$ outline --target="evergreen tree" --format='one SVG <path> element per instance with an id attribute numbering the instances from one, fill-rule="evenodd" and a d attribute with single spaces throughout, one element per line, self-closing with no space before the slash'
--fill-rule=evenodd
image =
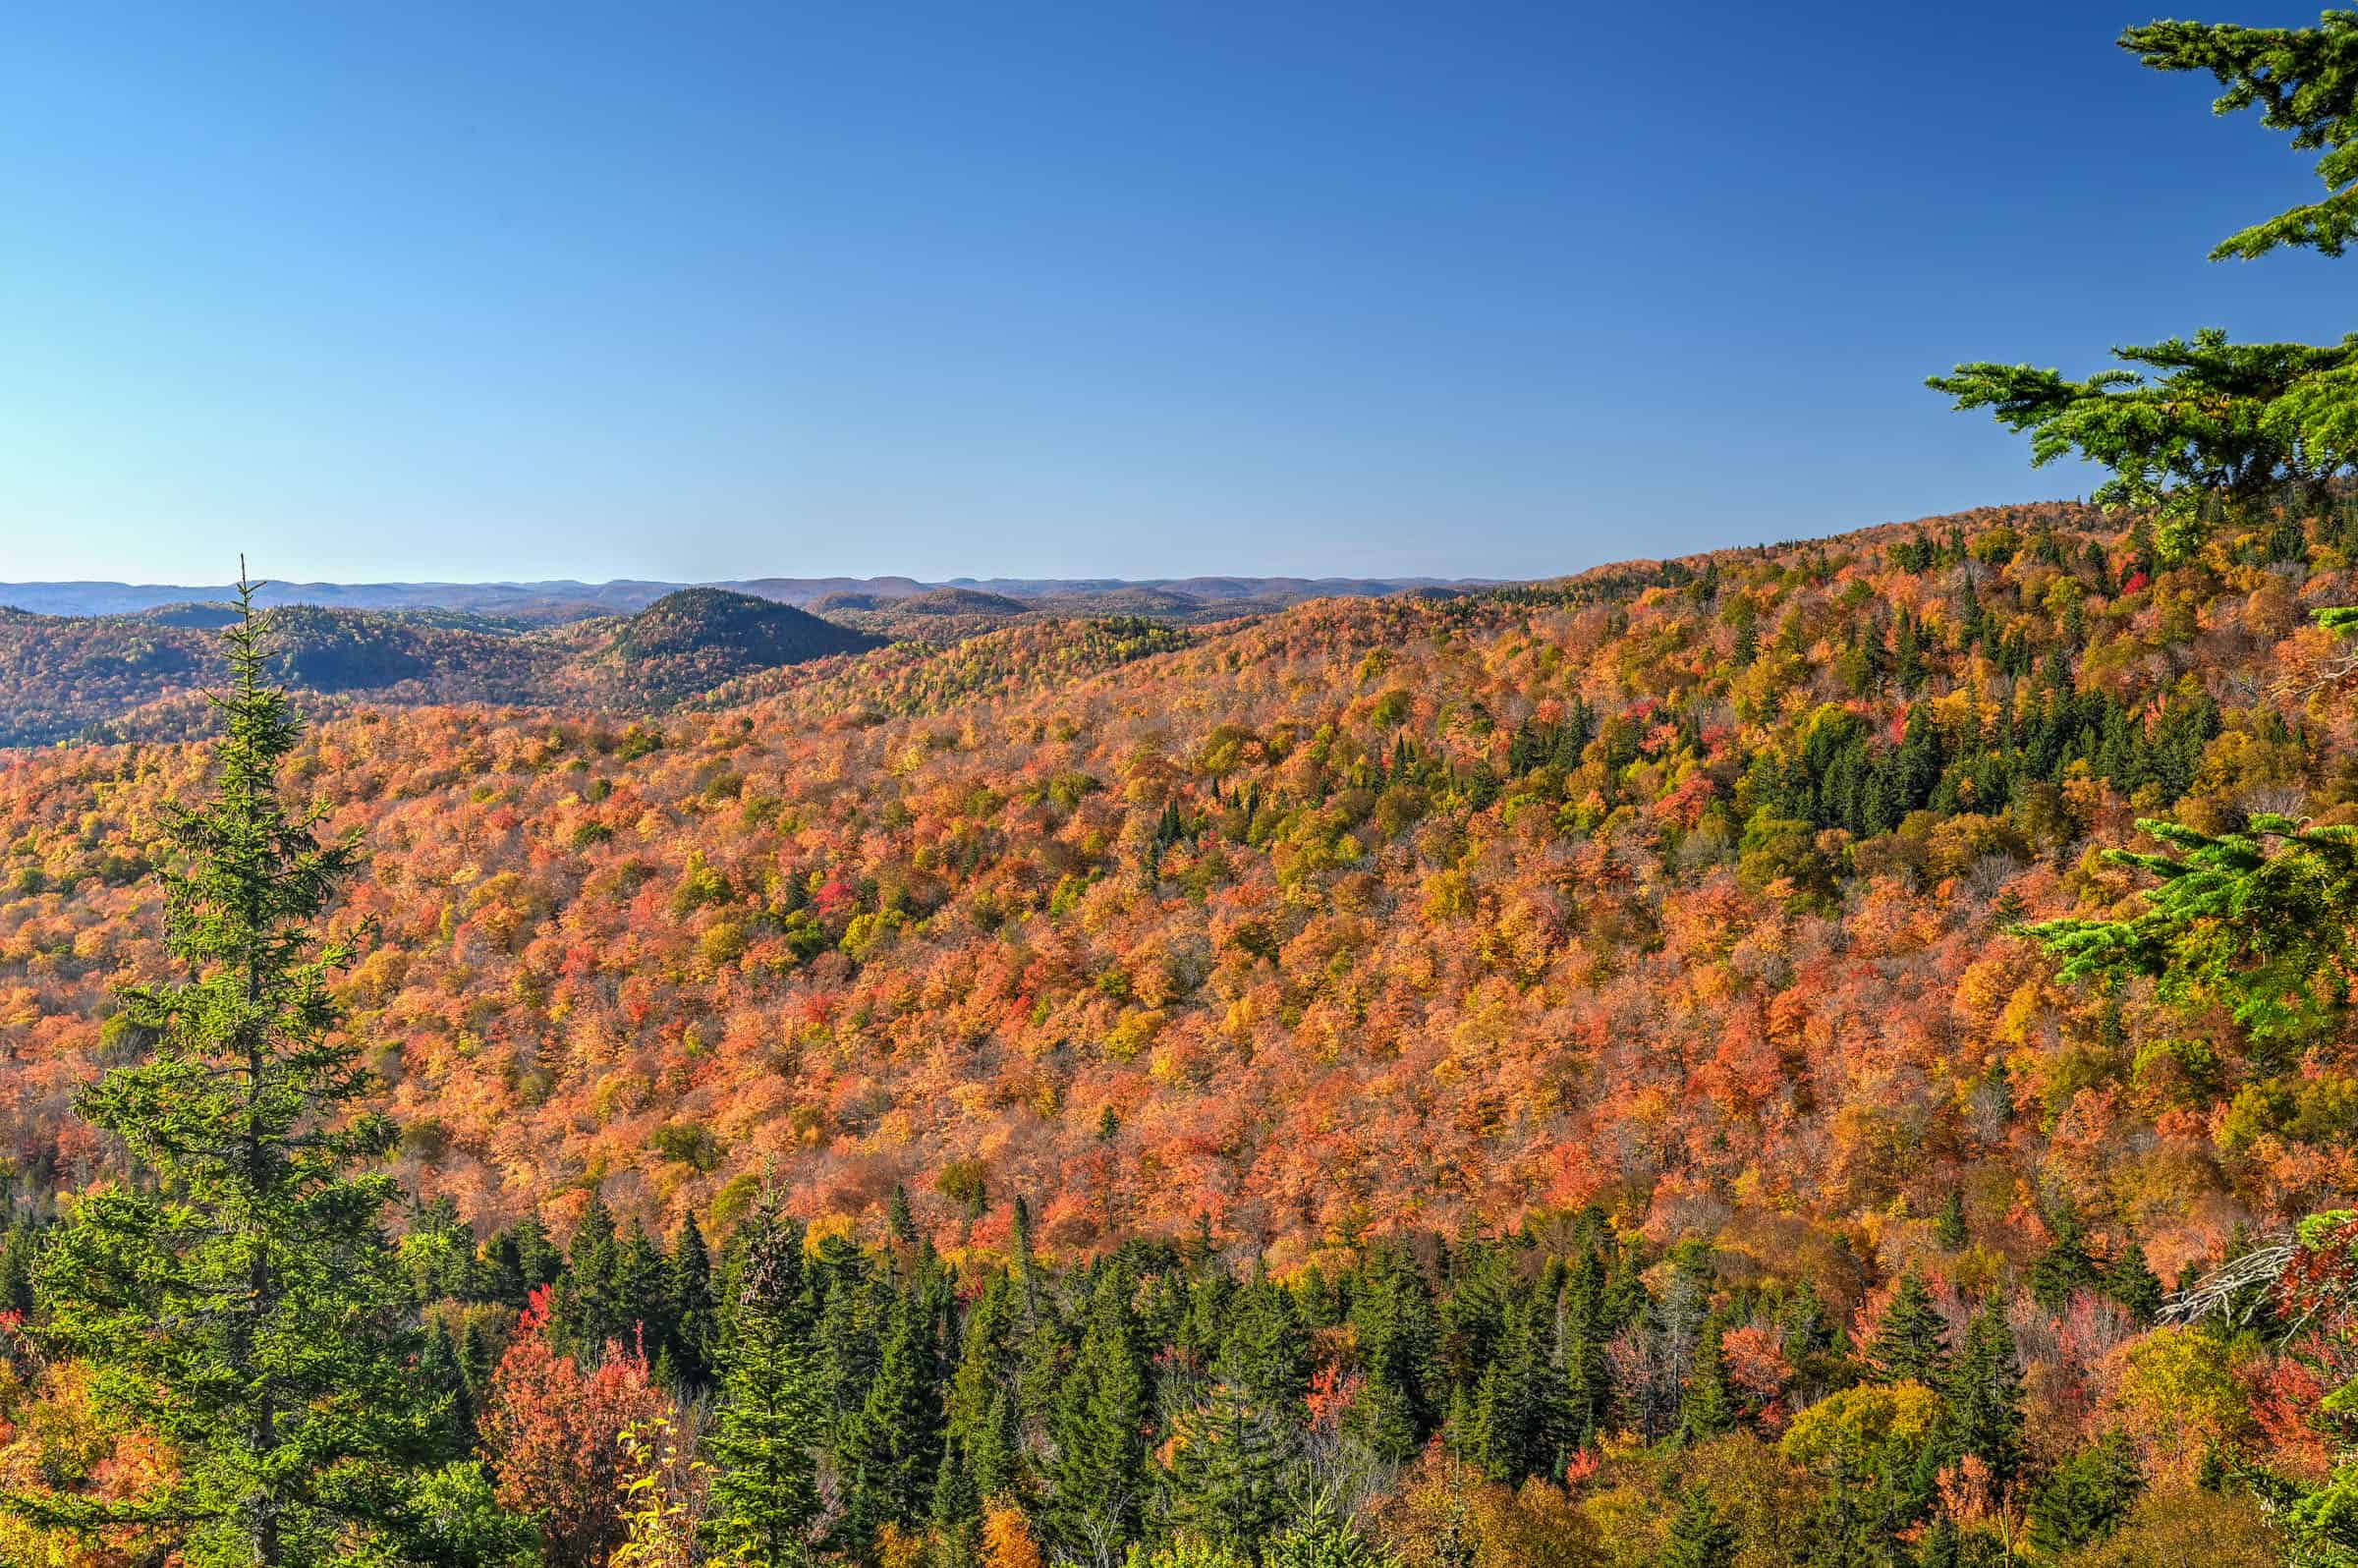
<path id="1" fill-rule="evenodd" d="M 939 1397 L 938 1351 L 931 1318 L 918 1290 L 896 1293 L 873 1375 L 860 1409 L 839 1436 L 837 1457 L 844 1484 L 844 1534 L 862 1551 L 886 1524 L 913 1525 L 926 1518 L 932 1484 L 941 1463 L 942 1416 Z"/>
<path id="2" fill-rule="evenodd" d="M 693 1214 L 684 1221 L 672 1258 L 669 1282 L 670 1350 L 682 1380 L 693 1389 L 709 1385 L 720 1339 L 717 1306 L 713 1288 L 711 1260 L 705 1237 Z"/>
<path id="3" fill-rule="evenodd" d="M 1610 1365 L 1605 1343 L 1585 1325 L 1567 1334 L 1563 1354 L 1564 1396 L 1561 1403 L 1563 1445 L 1573 1451 L 1589 1448 L 1604 1428 L 1612 1411 L 1613 1395 Z"/>
<path id="4" fill-rule="evenodd" d="M 43 1230 L 28 1221 L 21 1220 L 9 1227 L 4 1242 L 0 1242 L 0 1311 L 29 1316 L 34 1308 L 38 1257 L 45 1240 Z"/>
<path id="5" fill-rule="evenodd" d="M 780 1568 L 808 1561 L 810 1532 L 820 1510 L 815 1465 L 826 1423 L 819 1373 L 810 1343 L 802 1274 L 802 1231 L 766 1201 L 749 1223 L 742 1250 L 715 1428 L 706 1442 L 717 1465 L 712 1486 L 712 1529 L 716 1540 L 759 1568 Z"/>
<path id="6" fill-rule="evenodd" d="M 1019 1194 L 1013 1199 L 1011 1249 L 1027 1328 L 1036 1325 L 1039 1312 L 1039 1270 L 1036 1251 L 1029 1203 L 1023 1195 Z"/>
<path id="7" fill-rule="evenodd" d="M 1012 1282 L 1005 1273 L 995 1273 L 967 1314 L 959 1363 L 951 1377 L 945 1423 L 949 1451 L 944 1462 L 964 1468 L 976 1507 L 992 1497 L 1015 1494 L 1024 1489 L 1019 1416 L 1012 1388 L 1019 1371 L 1013 1343 L 1016 1310 Z M 947 1506 L 937 1496 L 935 1516 Z M 953 1504 L 966 1494 L 962 1492 L 949 1499 Z"/>
<path id="8" fill-rule="evenodd" d="M 466 1316 L 457 1339 L 457 1359 L 469 1398 L 471 1411 L 480 1412 L 484 1395 L 502 1353 L 502 1347 L 493 1333 L 487 1329 L 479 1313 L 471 1311 Z"/>
<path id="9" fill-rule="evenodd" d="M 1288 1436 L 1281 1419 L 1262 1404 L 1250 1390 L 1251 1372 L 1240 1344 L 1233 1340 L 1214 1370 L 1213 1383 L 1205 1402 L 1179 1419 L 1173 1478 L 1176 1517 L 1182 1526 L 1212 1540 L 1249 1550 L 1273 1529 L 1281 1513 Z"/>
<path id="10" fill-rule="evenodd" d="M 1979 1455 L 1998 1484 L 2013 1479 L 2021 1465 L 2022 1386 L 2014 1337 L 1994 1304 L 1977 1312 L 1969 1321 L 1960 1350 L 1945 1386 L 1956 1452 Z"/>
<path id="11" fill-rule="evenodd" d="M 2125 1519 L 2144 1484 L 2134 1454 L 2125 1437 L 2113 1432 L 2057 1466 L 2035 1494 L 2030 1509 L 2033 1542 L 2045 1552 L 2057 1556 L 2105 1538 Z"/>
<path id="12" fill-rule="evenodd" d="M 1061 1387 L 1052 1419 L 1053 1455 L 1048 1520 L 1055 1537 L 1067 1551 L 1087 1562 L 1111 1565 L 1138 1535 L 1142 1510 L 1141 1482 L 1146 1464 L 1147 1377 L 1130 1306 L 1128 1278 L 1119 1267 L 1108 1266 L 1099 1273 L 1089 1305 L 1088 1325 L 1072 1367 Z"/>
<path id="13" fill-rule="evenodd" d="M 1539 1319 L 1540 1300 L 1512 1312 L 1497 1356 L 1484 1372 L 1469 1403 L 1467 1425 L 1455 1439 L 1468 1460 L 1495 1480 L 1515 1485 L 1534 1475 L 1553 1472 L 1560 1457 L 1564 1429 L 1569 1423 L 1563 1377 L 1551 1363 Z"/>
<path id="14" fill-rule="evenodd" d="M 975 1561 L 985 1498 L 975 1482 L 971 1464 L 966 1459 L 959 1439 L 945 1429 L 939 1462 L 930 1491 L 928 1506 L 928 1524 L 935 1546 L 935 1568 L 966 1568 Z"/>
<path id="15" fill-rule="evenodd" d="M 1725 1568 L 1732 1562 L 1741 1540 L 1734 1525 L 1720 1514 L 1708 1488 L 1696 1484 L 1686 1488 L 1673 1515 L 1664 1548 L 1658 1560 L 1660 1568 Z"/>
<path id="16" fill-rule="evenodd" d="M 878 1348 L 885 1325 L 867 1260 L 856 1246 L 839 1234 L 823 1236 L 814 1258 L 813 1292 L 819 1305 L 814 1335 L 831 1428 L 838 1441 L 862 1409 L 879 1362 Z"/>
<path id="17" fill-rule="evenodd" d="M 1261 1559 L 1264 1568 L 1382 1568 L 1387 1559 L 1340 1521 L 1322 1499 L 1312 1507 L 1306 1520 L 1269 1540 Z"/>
<path id="18" fill-rule="evenodd" d="M 634 1220 L 627 1235 L 617 1247 L 614 1274 L 614 1299 L 617 1316 L 617 1333 L 628 1349 L 655 1360 L 664 1360 L 672 1342 L 670 1303 L 670 1261 L 639 1221 Z"/>
<path id="19" fill-rule="evenodd" d="M 620 1276 L 621 1247 L 614 1216 L 599 1193 L 593 1190 L 571 1243 L 564 1273 L 557 1284 L 551 1327 L 558 1343 L 576 1356 L 590 1362 L 602 1356 L 608 1341 L 620 1341 L 625 1327 Z"/>
<path id="20" fill-rule="evenodd" d="M 1953 1188 L 1945 1200 L 1937 1224 L 1936 1237 L 1937 1243 L 1944 1251 L 1952 1253 L 1961 1251 L 1971 1243 L 1971 1236 L 1961 1193 Z"/>
<path id="21" fill-rule="evenodd" d="M 2119 1304 L 2142 1323 L 2152 1323 L 2162 1306 L 2163 1292 L 2161 1281 L 2153 1272 L 2141 1245 L 2130 1242 L 2107 1269 L 2101 1282 L 2105 1294 Z"/>
<path id="22" fill-rule="evenodd" d="M 464 1459 L 476 1445 L 474 1401 L 455 1342 L 444 1319 L 435 1316 L 428 1324 L 417 1368 L 417 1378 L 433 1414 L 429 1433 L 429 1448 L 436 1458 L 447 1462 Z"/>
<path id="23" fill-rule="evenodd" d="M 1730 1386 L 1723 1349 L 1723 1328 L 1716 1321 L 1708 1326 L 1698 1347 L 1681 1410 L 1681 1429 L 1688 1442 L 1699 1441 L 1735 1429 L 1740 1416 L 1735 1393 Z"/>
<path id="24" fill-rule="evenodd" d="M 1291 1294 L 1263 1278 L 1246 1287 L 1232 1303 L 1225 1342 L 1236 1355 L 1233 1371 L 1254 1402 L 1269 1417 L 1291 1425 L 1302 1408 L 1310 1377 L 1308 1335 Z"/>
<path id="25" fill-rule="evenodd" d="M 520 1313 L 528 1305 L 532 1290 L 556 1282 L 563 1269 L 563 1259 L 536 1215 L 498 1232 L 484 1250 L 485 1290 L 489 1299 Z"/>
<path id="26" fill-rule="evenodd" d="M 1353 1414 L 1378 1457 L 1400 1464 L 1418 1452 L 1436 1424 L 1432 1387 L 1439 1335 L 1438 1320 L 1423 1272 L 1402 1248 L 1387 1248 L 1379 1256 L 1354 1313 L 1366 1380 Z"/>
<path id="27" fill-rule="evenodd" d="M 2055 1238 L 2050 1246 L 2033 1264 L 2028 1277 L 2029 1291 L 2040 1304 L 2051 1311 L 2060 1311 L 2075 1291 L 2096 1286 L 2101 1276 L 2086 1247 L 2085 1232 L 2074 1207 L 2067 1202 L 2059 1205 L 2049 1222 Z"/>
<path id="28" fill-rule="evenodd" d="M 1937 1383 L 1945 1365 L 1944 1336 L 1946 1323 L 1934 1305 L 1930 1291 L 1921 1274 L 1912 1269 L 1904 1275 L 1879 1323 L 1866 1355 L 1883 1380 Z"/>
<path id="29" fill-rule="evenodd" d="M 348 1561 L 355 1532 L 383 1539 L 420 1478 L 436 1413 L 412 1371 L 418 1340 L 384 1216 L 398 1190 L 378 1165 L 395 1144 L 392 1124 L 359 1106 L 374 1085 L 328 982 L 357 956 L 351 941 L 320 941 L 313 928 L 360 857 L 356 841 L 321 842 L 317 812 L 290 809 L 277 780 L 303 730 L 284 694 L 264 684 L 268 642 L 248 582 L 239 584 L 240 618 L 224 631 L 231 675 L 212 795 L 199 807 L 171 813 L 163 939 L 189 978 L 125 988 L 122 1013 L 153 1045 L 146 1060 L 111 1070 L 81 1097 L 81 1114 L 126 1147 L 140 1178 L 86 1193 L 43 1255 L 37 1276 L 52 1348 L 103 1367 L 91 1390 L 102 1417 L 145 1427 L 176 1449 L 176 1473 L 122 1500 L 10 1497 L 11 1507 L 74 1527 L 143 1516 L 182 1522 L 186 1560 L 275 1568 Z"/>

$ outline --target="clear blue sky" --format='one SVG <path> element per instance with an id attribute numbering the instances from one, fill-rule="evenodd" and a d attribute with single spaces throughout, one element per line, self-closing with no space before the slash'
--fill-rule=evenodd
<path id="1" fill-rule="evenodd" d="M 2208 80 L 2147 73 L 2110 41 L 2154 1 L 1973 4 L 992 4 L 161 3 L 15 5 L 0 57 L 0 577 L 219 581 L 243 548 L 271 576 L 337 579 L 811 575 L 1552 574 L 1606 559 L 1807 534 L 1986 502 L 2086 491 L 2088 470 L 2027 471 L 2020 443 L 1919 387 L 1923 375 L 1979 357 L 2092 369 L 2105 348 L 2218 323 L 2244 335 L 2337 339 L 2358 261 L 2205 262 L 2211 242 L 2318 190 L 2307 161 L 2249 119 L 2214 121 Z M 2192 14 L 2257 24 L 2314 23 L 2317 6 L 2219 3 Z"/>

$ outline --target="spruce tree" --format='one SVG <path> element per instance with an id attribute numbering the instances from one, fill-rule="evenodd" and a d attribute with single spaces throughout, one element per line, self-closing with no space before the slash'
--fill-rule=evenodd
<path id="1" fill-rule="evenodd" d="M 626 1348 L 666 1366 L 666 1370 L 676 1376 L 677 1369 L 668 1356 L 671 1334 L 669 1260 L 641 1223 L 635 1219 L 618 1247 L 614 1275 L 618 1332 Z"/>
<path id="2" fill-rule="evenodd" d="M 705 1237 L 693 1214 L 683 1222 L 672 1258 L 669 1282 L 670 1348 L 681 1378 L 690 1388 L 703 1388 L 710 1382 L 719 1340 L 718 1311 L 713 1288 L 711 1260 Z"/>
<path id="3" fill-rule="evenodd" d="M 1971 1234 L 1961 1193 L 1953 1188 L 1947 1196 L 1937 1220 L 1935 1238 L 1944 1251 L 1952 1253 L 1961 1251 L 1971 1243 Z"/>
<path id="4" fill-rule="evenodd" d="M 533 1290 L 555 1283 L 563 1271 L 564 1260 L 537 1216 L 529 1216 L 522 1221 L 497 1233 L 484 1250 L 489 1298 L 518 1313 L 525 1309 Z"/>
<path id="5" fill-rule="evenodd" d="M 471 1411 L 478 1413 L 503 1350 L 496 1336 L 486 1326 L 479 1312 L 469 1312 L 457 1338 L 457 1359 L 469 1397 Z"/>
<path id="6" fill-rule="evenodd" d="M 1592 1329 L 1583 1327 L 1568 1334 L 1563 1351 L 1564 1393 L 1561 1404 L 1564 1443 L 1569 1450 L 1587 1449 L 1596 1441 L 1610 1416 L 1613 1398 L 1611 1368 L 1605 1344 Z"/>
<path id="7" fill-rule="evenodd" d="M 2085 1232 L 2075 1208 L 2067 1202 L 2058 1205 L 2049 1222 L 2055 1237 L 2050 1247 L 2032 1265 L 2027 1282 L 2034 1299 L 2050 1311 L 2060 1311 L 2074 1292 L 2097 1285 L 2101 1275 L 2087 1249 Z"/>
<path id="8" fill-rule="evenodd" d="M 1306 1520 L 1268 1540 L 1262 1557 L 1263 1568 L 1382 1568 L 1387 1560 L 1337 1517 L 1322 1500 L 1313 1505 Z"/>
<path id="9" fill-rule="evenodd" d="M 1209 1540 L 1244 1549 L 1253 1548 L 1272 1530 L 1281 1515 L 1289 1434 L 1281 1418 L 1257 1399 L 1251 1389 L 1251 1368 L 1238 1342 L 1232 1341 L 1214 1370 L 1212 1386 L 1204 1402 L 1179 1420 L 1174 1466 L 1175 1514 L 1182 1527 Z"/>
<path id="10" fill-rule="evenodd" d="M 971 1483 L 975 1508 L 992 1498 L 1023 1490 L 1019 1417 L 1012 1388 L 1019 1369 L 1013 1342 L 1016 1311 L 1011 1279 L 1002 1272 L 993 1274 L 967 1315 L 958 1366 L 951 1378 L 946 1405 L 946 1431 L 950 1452 L 945 1462 L 962 1467 Z M 937 1496 L 935 1513 L 938 1518 L 946 1506 Z"/>
<path id="11" fill-rule="evenodd" d="M 888 1226 L 893 1240 L 904 1247 L 915 1248 L 919 1242 L 919 1233 L 908 1193 L 905 1184 L 896 1183 L 890 1198 L 888 1208 Z"/>
<path id="12" fill-rule="evenodd" d="M 80 1098 L 81 1114 L 123 1144 L 138 1176 L 84 1194 L 41 1259 L 37 1282 L 52 1349 L 103 1367 L 91 1388 L 101 1415 L 152 1430 L 177 1450 L 176 1473 L 120 1501 L 9 1498 L 12 1506 L 75 1527 L 139 1516 L 181 1522 L 187 1562 L 282 1568 L 348 1561 L 354 1540 L 397 1518 L 429 1454 L 434 1413 L 412 1368 L 420 1344 L 384 1221 L 398 1189 L 380 1163 L 394 1145 L 394 1127 L 360 1105 L 374 1084 L 329 983 L 357 955 L 351 937 L 322 940 L 316 926 L 361 857 L 357 840 L 321 841 L 318 812 L 290 807 L 277 779 L 303 729 L 284 693 L 265 684 L 268 642 L 250 582 L 239 584 L 240 618 L 223 632 L 231 674 L 211 796 L 167 817 L 164 940 L 187 978 L 124 988 L 122 1013 L 153 1045 L 146 1060 L 111 1070 Z"/>
<path id="13" fill-rule="evenodd" d="M 1976 1313 L 1969 1322 L 1955 1363 L 1945 1386 L 1957 1453 L 1979 1455 L 1996 1482 L 2011 1481 L 2021 1466 L 2022 1385 L 2014 1338 L 1998 1309 L 1993 1304 Z"/>
<path id="14" fill-rule="evenodd" d="M 868 1263 L 857 1246 L 839 1234 L 823 1236 L 814 1255 L 812 1285 L 819 1306 L 814 1333 L 831 1429 L 839 1442 L 865 1403 L 870 1382 L 877 1371 L 879 1343 L 885 1326 L 877 1296 L 879 1287 L 870 1278 Z"/>
<path id="15" fill-rule="evenodd" d="M 1309 1337 L 1291 1294 L 1263 1277 L 1245 1288 L 1232 1302 L 1225 1343 L 1236 1355 L 1234 1371 L 1252 1399 L 1269 1416 L 1290 1425 L 1301 1411 L 1310 1380 Z"/>
<path id="16" fill-rule="evenodd" d="M 1538 1299 L 1511 1312 L 1496 1358 L 1483 1373 L 1469 1402 L 1467 1427 L 1457 1439 L 1467 1458 L 1493 1479 L 1511 1484 L 1555 1469 L 1568 1417 L 1562 1376 L 1549 1359 L 1539 1316 L 1543 1303 Z"/>
<path id="17" fill-rule="evenodd" d="M 614 1216 L 594 1188 L 568 1250 L 565 1271 L 557 1285 L 551 1327 L 559 1344 L 587 1362 L 601 1358 L 609 1340 L 619 1340 L 625 1328 L 620 1277 L 621 1248 Z"/>
<path id="18" fill-rule="evenodd" d="M 1681 1430 L 1689 1442 L 1702 1441 L 1734 1429 L 1740 1417 L 1736 1396 L 1730 1384 L 1723 1349 L 1723 1327 L 1715 1321 L 1707 1326 L 1697 1350 L 1681 1409 Z"/>
<path id="19" fill-rule="evenodd" d="M 1087 1330 L 1058 1395 L 1050 1427 L 1054 1447 L 1048 1519 L 1059 1544 L 1084 1561 L 1111 1564 L 1138 1535 L 1142 1512 L 1141 1484 L 1148 1455 L 1145 1433 L 1149 1408 L 1146 1371 L 1129 1301 L 1130 1282 L 1118 1265 L 1100 1271 L 1090 1301 Z"/>
<path id="20" fill-rule="evenodd" d="M 1687 1487 L 1671 1520 L 1667 1540 L 1658 1561 L 1661 1568 L 1725 1568 L 1733 1561 L 1740 1540 L 1737 1530 L 1718 1510 L 1708 1488 L 1698 1484 Z"/>
<path id="21" fill-rule="evenodd" d="M 820 1508 L 816 1472 L 817 1453 L 826 1426 L 821 1378 L 810 1344 L 801 1266 L 802 1231 L 766 1201 L 751 1222 L 742 1253 L 715 1428 L 706 1442 L 718 1469 L 712 1484 L 713 1535 L 726 1549 L 740 1552 L 753 1568 L 780 1568 L 808 1561 L 810 1532 Z"/>
<path id="22" fill-rule="evenodd" d="M 859 1410 L 839 1436 L 837 1460 L 843 1476 L 846 1538 L 861 1551 L 887 1523 L 911 1526 L 924 1519 L 940 1463 L 942 1423 L 937 1346 L 931 1317 L 918 1289 L 895 1295 L 874 1373 Z"/>
<path id="23" fill-rule="evenodd" d="M 429 1321 L 417 1368 L 418 1385 L 427 1394 L 433 1415 L 429 1430 L 429 1448 L 436 1458 L 446 1461 L 462 1460 L 476 1445 L 474 1403 L 455 1341 L 442 1317 Z"/>
<path id="24" fill-rule="evenodd" d="M 9 1227 L 4 1243 L 0 1243 L 0 1311 L 29 1316 L 35 1305 L 35 1283 L 39 1253 L 46 1240 L 44 1231 L 28 1220 L 20 1220 Z"/>
<path id="25" fill-rule="evenodd" d="M 1912 1269 L 1905 1274 L 1879 1322 L 1866 1354 L 1884 1381 L 1937 1382 L 1946 1360 L 1943 1345 L 1945 1324 L 1921 1274 Z"/>
<path id="26" fill-rule="evenodd" d="M 1398 1464 L 1413 1456 L 1435 1427 L 1437 1413 L 1432 1396 L 1440 1328 L 1430 1289 L 1420 1268 L 1402 1248 L 1385 1249 L 1353 1312 L 1367 1379 L 1353 1414 L 1379 1458 Z"/>
<path id="27" fill-rule="evenodd" d="M 2043 1551 L 2058 1556 L 2105 1538 L 2125 1519 L 2144 1483 L 2133 1450 L 2122 1434 L 2111 1433 L 2058 1465 L 2035 1493 L 2030 1510 L 2033 1542 Z"/>
<path id="28" fill-rule="evenodd" d="M 2152 1323 L 2163 1304 L 2163 1290 L 2159 1277 L 2154 1274 L 2141 1245 L 2131 1241 L 2105 1271 L 2101 1283 L 2103 1292 L 2124 1308 L 2141 1323 Z"/>

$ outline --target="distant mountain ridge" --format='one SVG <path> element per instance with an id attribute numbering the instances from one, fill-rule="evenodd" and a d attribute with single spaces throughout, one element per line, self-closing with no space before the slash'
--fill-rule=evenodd
<path id="1" fill-rule="evenodd" d="M 746 675 L 878 648 L 885 640 L 767 598 L 713 588 L 676 590 L 636 612 L 534 625 L 527 615 L 501 618 L 446 609 L 378 610 L 286 602 L 266 611 L 276 637 L 271 674 L 318 705 L 349 699 L 402 704 L 559 705 L 597 711 L 649 712 Z M 201 693 L 225 677 L 217 629 L 232 612 L 201 600 L 134 613 L 75 617 L 0 608 L 0 749 L 76 738 L 166 738 L 204 732 L 213 718 Z"/>
<path id="2" fill-rule="evenodd" d="M 949 588 L 1028 599 L 1085 598 L 1115 593 L 1176 595 L 1203 606 L 1243 602 L 1263 606 L 1325 596 L 1385 596 L 1413 590 L 1495 586 L 1491 580 L 1383 579 L 1213 576 L 1177 579 L 954 579 L 938 583 L 889 575 L 876 577 L 764 578 L 697 584 L 626 579 L 594 584 L 571 580 L 479 583 L 397 582 L 356 584 L 270 582 L 257 596 L 261 603 L 378 610 L 447 610 L 550 623 L 636 612 L 688 588 L 711 588 L 804 607 L 830 595 L 858 595 L 876 601 L 913 597 Z M 222 601 L 235 595 L 230 585 L 163 585 L 93 581 L 0 582 L 0 605 L 59 616 L 138 614 L 166 607 Z"/>

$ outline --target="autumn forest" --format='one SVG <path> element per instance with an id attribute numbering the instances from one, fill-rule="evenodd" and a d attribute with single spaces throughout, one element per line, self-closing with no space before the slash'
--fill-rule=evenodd
<path id="1" fill-rule="evenodd" d="M 1936 390 L 2110 476 L 2089 501 L 2006 506 L 1506 585 L 1239 588 L 1226 600 L 1093 588 L 1103 601 L 952 589 L 784 602 L 715 588 L 499 624 L 469 612 L 229 602 L 113 615 L 0 614 L 0 1564 L 65 1568 L 2108 1568 L 2358 1564 L 2358 346 L 2242 345 L 2206 330 L 2080 381 L 2015 364 L 1962 364 Z M 2230 238 L 2222 252 L 2339 251 L 2358 224 L 2358 23 L 2300 30 L 2155 24 L 2121 40 L 2151 67 L 2200 73 L 2324 158 L 2330 197 Z"/>

